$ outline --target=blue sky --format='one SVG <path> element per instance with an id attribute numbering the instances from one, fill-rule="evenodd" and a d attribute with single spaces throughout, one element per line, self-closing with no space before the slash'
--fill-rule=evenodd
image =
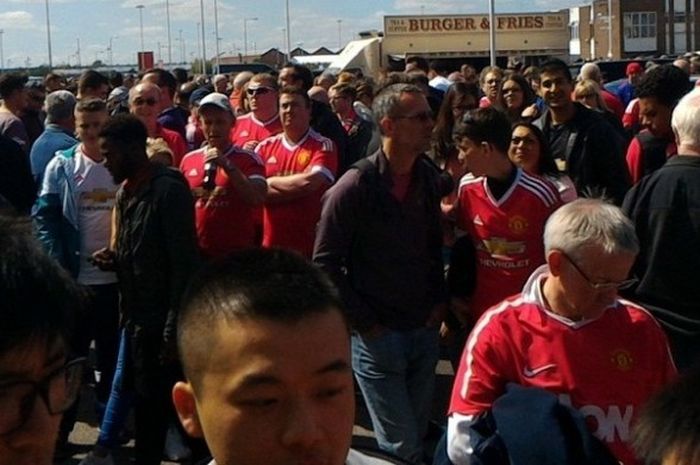
<path id="1" fill-rule="evenodd" d="M 109 64 L 109 44 L 112 37 L 112 57 L 115 63 L 135 63 L 135 52 L 140 48 L 139 13 L 135 6 L 143 3 L 144 42 L 146 50 L 153 50 L 157 59 L 159 41 L 163 60 L 167 60 L 166 0 L 49 0 L 53 64 L 77 63 L 77 43 L 79 38 L 81 64 L 91 63 L 97 58 Z M 404 14 L 483 13 L 487 11 L 489 1 L 428 0 L 289 0 L 291 21 L 291 44 L 311 50 L 323 45 L 332 48 L 338 48 L 338 20 L 340 20 L 341 42 L 345 43 L 355 37 L 359 30 L 381 29 L 383 15 Z M 248 51 L 264 51 L 271 47 L 284 48 L 285 0 L 217 0 L 219 23 L 220 51 L 243 53 L 243 18 L 258 18 L 247 21 Z M 6 68 L 29 64 L 33 66 L 48 62 L 45 5 L 45 0 L 0 0 L 0 27 Z M 197 23 L 200 19 L 199 0 L 169 0 L 171 24 L 172 59 L 179 62 L 183 51 L 179 37 L 181 31 L 186 61 L 198 55 Z M 587 0 L 496 0 L 496 13 L 546 11 L 583 4 Z M 214 54 L 214 0 L 205 0 L 205 38 L 208 58 Z"/>

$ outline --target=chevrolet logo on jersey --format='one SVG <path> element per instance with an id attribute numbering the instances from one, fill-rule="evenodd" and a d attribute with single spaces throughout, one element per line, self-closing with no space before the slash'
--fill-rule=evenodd
<path id="1" fill-rule="evenodd" d="M 81 193 L 81 200 L 86 201 L 90 201 L 96 203 L 104 203 L 115 198 L 116 194 L 114 191 L 110 191 L 105 189 L 96 189 L 89 192 L 85 192 Z"/>
<path id="2" fill-rule="evenodd" d="M 509 241 L 505 238 L 493 237 L 491 238 L 482 240 L 479 249 L 487 251 L 491 255 L 495 257 L 500 256 L 508 257 L 514 255 L 525 253 L 526 249 L 525 243 L 521 241 Z"/>

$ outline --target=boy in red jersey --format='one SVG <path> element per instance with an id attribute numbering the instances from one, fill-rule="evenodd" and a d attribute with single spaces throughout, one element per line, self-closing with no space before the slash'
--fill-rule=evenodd
<path id="1" fill-rule="evenodd" d="M 338 163 L 337 151 L 333 142 L 319 134 L 310 128 L 311 102 L 305 91 L 292 87 L 285 87 L 280 92 L 280 115 L 284 131 L 283 133 L 265 140 L 258 145 L 256 151 L 263 159 L 268 180 L 267 197 L 264 210 L 263 247 L 279 247 L 295 250 L 308 258 L 312 255 L 315 236 L 315 228 L 321 213 L 321 196 L 334 181 Z"/>
<path id="2" fill-rule="evenodd" d="M 585 418 L 591 432 L 608 445 L 615 457 L 626 465 L 638 463 L 629 447 L 630 428 L 642 404 L 675 376 L 676 372 L 664 333 L 656 321 L 642 308 L 617 296 L 617 290 L 631 284 L 627 277 L 639 248 L 633 225 L 618 208 L 595 199 L 579 199 L 562 207 L 550 217 L 545 228 L 544 239 L 547 264 L 535 270 L 519 295 L 506 300 L 483 315 L 468 339 L 456 378 L 449 411 L 447 444 L 448 454 L 454 465 L 468 465 L 473 449 L 469 426 L 477 415 L 489 409 L 495 400 L 503 394 L 507 383 L 543 388 L 559 396 L 560 401 L 578 409 Z"/>
<path id="3" fill-rule="evenodd" d="M 470 237 L 476 252 L 476 281 L 470 303 L 470 318 L 475 322 L 485 310 L 509 296 L 518 293 L 531 273 L 544 262 L 544 252 L 541 238 L 545 223 L 550 214 L 562 204 L 555 187 L 545 180 L 528 174 L 512 163 L 507 155 L 511 133 L 511 126 L 505 114 L 493 108 L 484 108 L 468 112 L 455 128 L 454 137 L 460 152 L 460 157 L 471 172 L 460 181 L 458 203 L 456 209 L 457 223 Z"/>
<path id="4" fill-rule="evenodd" d="M 263 163 L 255 153 L 241 149 L 230 142 L 229 135 L 236 118 L 225 94 L 211 93 L 202 99 L 199 108 L 199 116 L 207 143 L 205 147 L 187 154 L 181 163 L 180 168 L 185 177 L 196 200 L 195 206 L 196 224 L 199 247 L 205 258 L 221 257 L 233 251 L 256 245 L 255 214 L 257 206 L 261 205 L 265 197 L 266 186 Z"/>

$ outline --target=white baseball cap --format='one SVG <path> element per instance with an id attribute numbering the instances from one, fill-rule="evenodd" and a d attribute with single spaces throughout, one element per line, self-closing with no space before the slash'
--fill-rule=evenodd
<path id="1" fill-rule="evenodd" d="M 202 98 L 199 104 L 200 109 L 206 106 L 215 106 L 223 110 L 228 112 L 233 115 L 234 113 L 231 107 L 229 100 L 227 96 L 223 94 L 214 92 L 209 94 Z"/>

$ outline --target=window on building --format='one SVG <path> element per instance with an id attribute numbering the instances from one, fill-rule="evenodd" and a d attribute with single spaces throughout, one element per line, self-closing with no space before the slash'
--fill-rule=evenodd
<path id="1" fill-rule="evenodd" d="M 574 21 L 569 25 L 570 35 L 571 40 L 578 40 L 580 37 L 580 28 L 579 23 L 578 21 Z"/>
<path id="2" fill-rule="evenodd" d="M 629 13 L 625 13 L 623 22 L 624 26 L 624 36 L 626 39 L 639 38 L 655 38 L 657 33 L 656 12 L 633 12 Z"/>

